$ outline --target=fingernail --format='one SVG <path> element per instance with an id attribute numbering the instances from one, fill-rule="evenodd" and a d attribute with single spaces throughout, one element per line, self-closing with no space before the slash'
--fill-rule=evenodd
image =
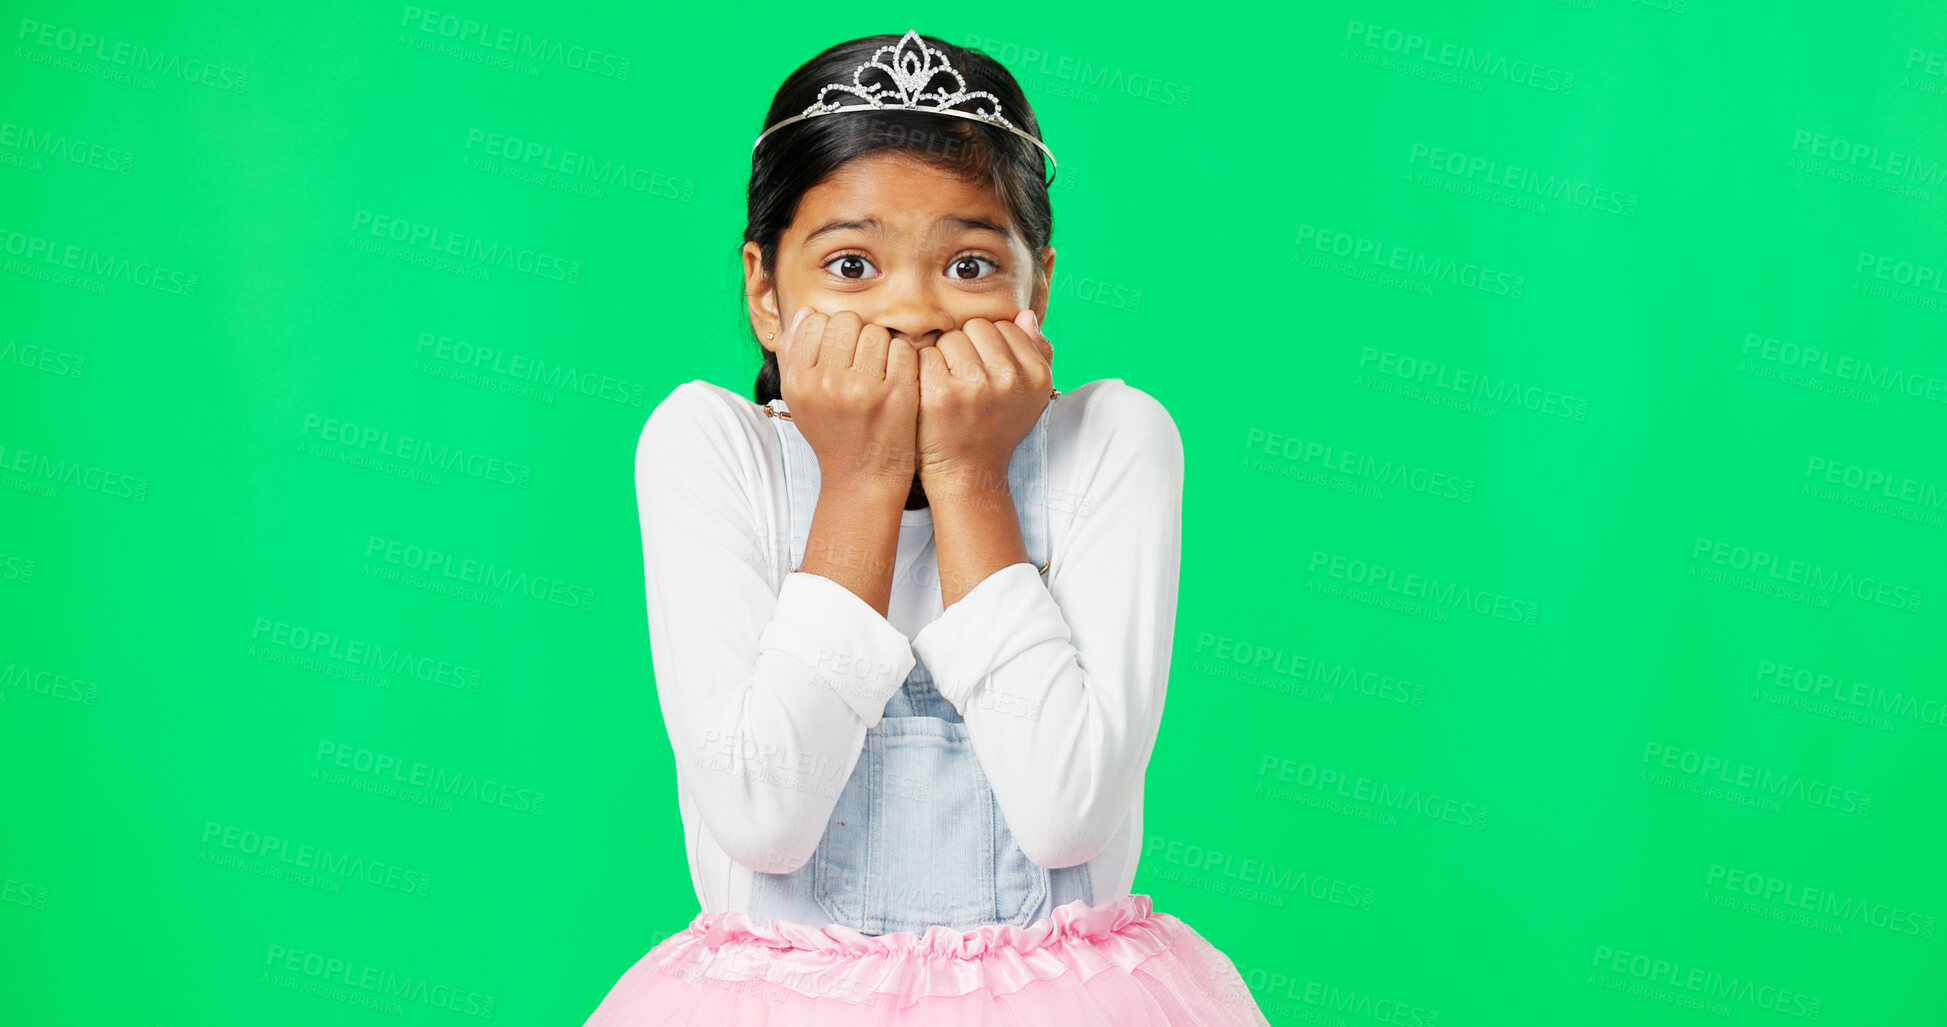
<path id="1" fill-rule="evenodd" d="M 1027 311 L 1031 329 L 1037 332 L 1040 330 L 1040 322 L 1032 309 Z"/>
<path id="2" fill-rule="evenodd" d="M 795 329 L 802 320 L 811 312 L 812 308 L 810 305 L 804 305 L 797 310 L 791 323 L 791 328 Z"/>

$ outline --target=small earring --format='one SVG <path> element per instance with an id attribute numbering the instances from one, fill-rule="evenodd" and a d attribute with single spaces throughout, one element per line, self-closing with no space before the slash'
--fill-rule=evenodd
<path id="1" fill-rule="evenodd" d="M 775 338 L 776 332 L 774 328 L 767 336 L 767 341 L 773 341 Z"/>

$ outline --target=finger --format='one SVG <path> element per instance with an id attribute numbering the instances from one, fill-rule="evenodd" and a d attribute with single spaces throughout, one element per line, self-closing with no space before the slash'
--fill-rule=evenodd
<path id="1" fill-rule="evenodd" d="M 841 309 L 826 322 L 822 335 L 820 363 L 845 368 L 852 366 L 859 336 L 865 325 L 862 315 L 853 310 Z"/>
<path id="2" fill-rule="evenodd" d="M 1014 321 L 997 322 L 995 326 L 1006 342 L 1021 370 L 1021 376 L 1030 383 L 1039 384 L 1039 378 L 1047 376 L 1049 365 L 1044 352 L 1031 335 L 1020 328 Z"/>
<path id="3" fill-rule="evenodd" d="M 980 353 L 963 329 L 956 329 L 943 334 L 932 349 L 938 350 L 941 361 L 941 373 L 955 377 L 966 377 L 970 380 L 980 380 L 984 375 L 982 371 Z"/>
<path id="4" fill-rule="evenodd" d="M 918 349 L 915 354 L 918 365 L 918 381 L 923 403 L 928 393 L 935 393 L 951 374 L 947 359 L 939 345 Z"/>
<path id="5" fill-rule="evenodd" d="M 904 388 L 917 388 L 920 380 L 919 353 L 911 343 L 904 339 L 892 339 L 888 346 L 885 379 Z"/>
<path id="6" fill-rule="evenodd" d="M 859 334 L 852 366 L 855 371 L 875 379 L 884 380 L 888 364 L 888 352 L 892 339 L 890 330 L 880 324 L 866 324 Z"/>
<path id="7" fill-rule="evenodd" d="M 1051 364 L 1053 357 L 1052 343 L 1042 331 L 1039 319 L 1030 307 L 1021 311 L 1012 322 L 1025 331 L 1035 343 L 1037 349 L 1041 351 L 1045 359 Z"/>
<path id="8" fill-rule="evenodd" d="M 982 318 L 970 318 L 963 329 L 976 349 L 984 377 L 991 380 L 1004 380 L 1010 385 L 1022 376 L 1024 365 L 995 321 Z"/>
<path id="9" fill-rule="evenodd" d="M 784 339 L 780 346 L 780 359 L 781 369 L 787 367 L 795 371 L 815 367 L 818 348 L 816 342 L 823 330 L 827 316 L 807 306 L 800 309 L 800 316 L 786 330 Z M 805 345 L 797 345 L 801 340 Z"/>

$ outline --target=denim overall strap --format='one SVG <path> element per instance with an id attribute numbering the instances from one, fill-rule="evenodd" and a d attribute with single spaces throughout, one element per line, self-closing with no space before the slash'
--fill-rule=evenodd
<path id="1" fill-rule="evenodd" d="M 970 743 L 963 717 L 934 688 L 932 676 L 915 654 L 915 667 L 888 703 L 881 721 L 870 730 L 813 857 L 790 874 L 753 873 L 750 915 L 820 926 L 839 922 L 869 935 L 904 930 L 920 933 L 935 923 L 963 931 L 995 922 L 1027 926 L 1072 899 L 1093 900 L 1087 864 L 1051 870 L 1029 862 L 1014 840 Z M 1051 405 L 1017 446 L 1009 462 L 1008 483 L 1029 560 L 1038 568 L 1048 561 L 1047 438 Z M 789 418 L 771 417 L 782 447 L 790 530 L 788 543 L 779 554 L 793 570 L 801 564 L 821 484 L 815 453 Z M 937 562 L 912 567 L 937 588 Z M 780 398 L 769 403 L 776 412 L 788 409 Z"/>

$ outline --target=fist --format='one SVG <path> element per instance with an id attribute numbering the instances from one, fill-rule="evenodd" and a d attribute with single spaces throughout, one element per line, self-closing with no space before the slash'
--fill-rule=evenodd
<path id="1" fill-rule="evenodd" d="M 1052 348 L 1031 310 L 1023 310 L 1012 320 L 969 319 L 964 327 L 944 334 L 935 346 L 919 349 L 919 404 L 915 459 L 922 486 L 931 494 L 958 488 L 984 489 L 1004 480 L 1013 451 L 1042 414 L 1050 395 Z"/>

